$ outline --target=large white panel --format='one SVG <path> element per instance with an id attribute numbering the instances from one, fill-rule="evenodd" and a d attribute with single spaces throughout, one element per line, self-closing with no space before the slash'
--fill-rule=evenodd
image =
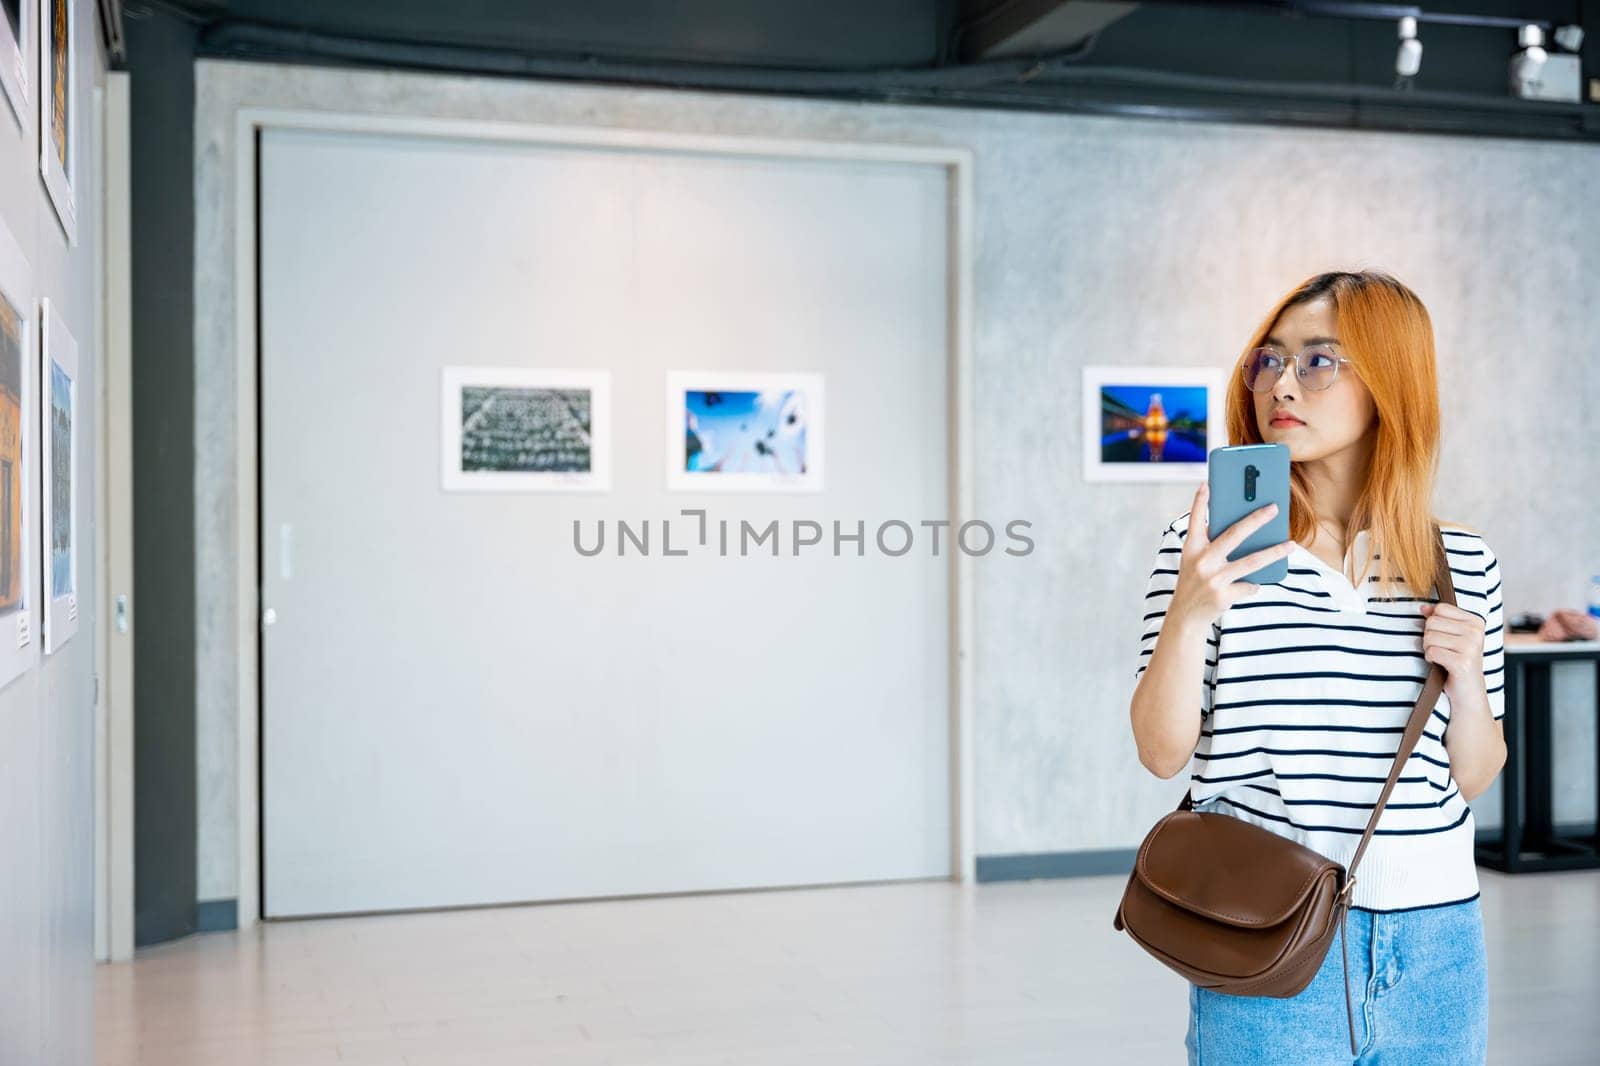
<path id="1" fill-rule="evenodd" d="M 890 558 L 872 540 L 879 522 L 947 519 L 947 178 L 939 166 L 746 158 L 304 131 L 265 133 L 261 173 L 262 601 L 276 613 L 263 641 L 264 914 L 283 915 L 948 875 L 950 868 L 948 535 L 933 558 L 923 532 L 911 554 Z M 439 488 L 439 368 L 459 364 L 610 369 L 612 491 L 607 494 L 446 494 Z M 663 482 L 663 387 L 674 368 L 821 372 L 827 381 L 827 487 L 821 495 L 668 494 Z M 698 528 L 679 509 L 704 506 L 712 523 L 783 524 L 783 556 L 661 556 L 661 523 L 671 519 L 674 548 L 691 545 Z M 866 523 L 866 553 L 788 555 L 790 521 Z M 615 555 L 616 520 L 651 524 L 651 557 Z M 577 520 L 590 538 L 604 519 L 609 551 L 586 559 L 572 547 Z M 290 577 L 281 566 L 283 524 L 293 527 Z"/>

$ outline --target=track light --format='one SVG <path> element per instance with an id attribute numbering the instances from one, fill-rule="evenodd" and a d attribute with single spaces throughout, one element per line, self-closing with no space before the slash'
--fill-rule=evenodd
<path id="1" fill-rule="evenodd" d="M 1508 70 L 1509 90 L 1512 95 L 1525 99 L 1579 103 L 1581 78 L 1580 58 L 1572 48 L 1582 43 L 1583 29 L 1577 26 L 1562 26 L 1555 31 L 1556 44 L 1560 50 L 1553 53 L 1546 51 L 1544 32 L 1540 25 L 1528 24 L 1520 27 L 1518 33 L 1519 48 L 1511 57 Z"/>
<path id="2" fill-rule="evenodd" d="M 1520 27 L 1518 35 L 1519 50 L 1512 55 L 1509 71 L 1511 92 L 1518 97 L 1537 98 L 1540 94 L 1542 74 L 1548 55 L 1543 46 L 1543 31 L 1539 26 L 1530 24 Z"/>
<path id="3" fill-rule="evenodd" d="M 1409 78 L 1417 74 L 1420 67 L 1422 52 L 1422 43 L 1416 38 L 1417 21 L 1415 16 L 1405 16 L 1400 18 L 1398 26 L 1400 42 L 1396 59 L 1396 75 L 1401 78 Z"/>
<path id="4" fill-rule="evenodd" d="M 1580 50 L 1584 39 L 1584 31 L 1581 25 L 1572 24 L 1561 26 L 1555 29 L 1553 36 L 1555 44 L 1567 52 L 1575 53 Z"/>

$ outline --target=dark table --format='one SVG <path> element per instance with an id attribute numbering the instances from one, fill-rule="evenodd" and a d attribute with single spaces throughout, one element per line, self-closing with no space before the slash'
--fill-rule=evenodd
<path id="1" fill-rule="evenodd" d="M 1596 831 L 1559 833 L 1553 822 L 1551 663 L 1581 660 L 1595 664 L 1597 708 L 1600 704 L 1600 641 L 1547 642 L 1531 634 L 1508 634 L 1505 645 L 1506 678 L 1504 728 L 1507 756 L 1501 777 L 1503 817 L 1500 838 L 1475 846 L 1478 864 L 1511 873 L 1600 867 L 1600 835 Z M 1597 807 L 1600 811 L 1600 746 L 1595 750 Z"/>

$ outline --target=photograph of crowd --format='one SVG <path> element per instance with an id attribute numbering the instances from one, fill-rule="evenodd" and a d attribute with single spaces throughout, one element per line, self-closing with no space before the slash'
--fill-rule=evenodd
<path id="1" fill-rule="evenodd" d="M 591 467 L 591 397 L 588 390 L 467 386 L 462 389 L 462 443 L 461 466 L 463 470 L 530 471 L 589 471 Z"/>
<path id="2" fill-rule="evenodd" d="M 518 368 L 445 367 L 443 377 L 443 477 L 445 490 L 534 491 L 603 490 L 609 487 L 607 452 L 609 373 L 600 371 Z"/>

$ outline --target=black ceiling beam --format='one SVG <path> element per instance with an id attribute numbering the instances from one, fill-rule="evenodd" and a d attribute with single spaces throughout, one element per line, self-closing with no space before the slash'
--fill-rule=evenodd
<path id="1" fill-rule="evenodd" d="M 1342 84 L 1279 82 L 1158 71 L 1134 67 L 1078 66 L 1082 52 L 938 67 L 853 71 L 795 71 L 536 55 L 524 52 L 385 41 L 224 22 L 202 32 L 199 53 L 239 58 L 496 74 L 501 75 L 910 103 L 1019 108 L 1357 128 L 1444 132 L 1498 136 L 1600 140 L 1600 106 L 1533 101 L 1474 94 Z"/>
<path id="2" fill-rule="evenodd" d="M 1415 17 L 1420 25 L 1431 24 L 1515 30 L 1524 25 L 1536 25 L 1547 31 L 1560 23 L 1554 18 L 1533 16 L 1525 17 L 1468 11 L 1446 10 L 1444 4 L 1436 2 L 1432 5 L 1371 2 L 1364 0 L 1146 0 L 1147 4 L 1175 7 L 1229 8 L 1267 14 L 1377 20 L 1396 22 L 1403 17 Z M 1557 6 L 1572 6 L 1566 2 Z"/>

